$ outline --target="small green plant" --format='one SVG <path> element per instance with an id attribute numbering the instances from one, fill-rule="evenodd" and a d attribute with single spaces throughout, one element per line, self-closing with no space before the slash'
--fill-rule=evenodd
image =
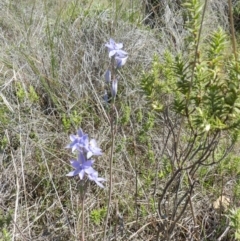
<path id="1" fill-rule="evenodd" d="M 163 205 L 169 192 L 174 191 L 171 196 L 172 207 L 171 222 L 163 229 L 158 229 L 158 236 L 162 235 L 164 239 L 168 240 L 174 229 L 176 224 L 183 214 L 190 202 L 188 197 L 192 195 L 196 181 L 196 175 L 205 175 L 207 171 L 206 167 L 213 166 L 217 163 L 221 163 L 231 151 L 231 147 L 235 144 L 239 137 L 240 121 L 240 89 L 239 80 L 240 68 L 236 54 L 229 53 L 230 43 L 227 35 L 220 27 L 206 36 L 202 34 L 204 30 L 203 26 L 206 7 L 200 0 L 191 0 L 184 3 L 186 11 L 186 34 L 184 50 L 176 54 L 166 51 L 163 57 L 153 56 L 152 69 L 142 74 L 141 86 L 149 102 L 151 113 L 144 127 L 145 131 L 151 129 L 155 120 L 159 118 L 162 124 L 161 128 L 163 133 L 167 133 L 163 145 L 162 156 L 167 156 L 171 167 L 168 180 L 159 198 L 158 211 L 161 216 L 166 215 Z M 215 180 L 208 178 L 209 184 Z"/>
<path id="2" fill-rule="evenodd" d="M 138 138 L 137 138 L 140 143 L 147 143 L 149 139 L 149 137 L 147 133 L 143 130 L 141 130 L 138 134 Z"/>
<path id="3" fill-rule="evenodd" d="M 0 241 L 10 241 L 11 239 L 10 233 L 8 231 L 8 226 L 10 225 L 12 218 L 10 213 L 9 213 L 6 215 L 3 214 L 3 212 L 0 212 L 0 230 L 2 230 L 2 236 L 0 232 Z"/>
<path id="4" fill-rule="evenodd" d="M 105 218 L 107 209 L 105 208 L 107 207 L 103 207 L 101 208 L 92 210 L 90 213 L 90 218 L 92 222 L 96 225 L 100 225 Z"/>
<path id="5" fill-rule="evenodd" d="M 148 112 L 147 117 L 147 119 L 143 126 L 144 131 L 147 131 L 145 132 L 152 130 L 152 129 L 154 125 L 155 120 L 155 116 L 153 112 Z"/>
<path id="6" fill-rule="evenodd" d="M 39 97 L 35 90 L 34 86 L 30 85 L 27 89 L 24 88 L 22 83 L 21 82 L 17 82 L 15 83 L 16 95 L 18 99 L 19 103 L 23 103 L 25 101 L 30 101 L 30 103 L 35 104 L 33 103 L 38 103 L 39 99 Z"/>
<path id="7" fill-rule="evenodd" d="M 29 92 L 28 94 L 29 98 L 32 103 L 37 103 L 39 101 L 39 97 L 35 90 L 35 89 L 31 84 L 29 87 L 28 93 Z"/>
<path id="8" fill-rule="evenodd" d="M 61 121 L 62 120 L 63 127 L 66 132 L 70 130 L 71 126 L 80 126 L 82 121 L 82 119 L 81 115 L 78 114 L 76 110 L 73 110 L 68 116 L 64 113 L 63 113 L 62 117 Z"/>
<path id="9" fill-rule="evenodd" d="M 16 82 L 16 86 L 15 84 L 16 90 L 16 94 L 20 103 L 24 101 L 27 96 L 27 94 L 25 90 L 20 82 Z"/>
<path id="10" fill-rule="evenodd" d="M 115 152 L 118 153 L 122 152 L 122 151 L 126 146 L 126 140 L 123 136 L 123 138 L 119 139 L 117 144 L 116 145 Z"/>
<path id="11" fill-rule="evenodd" d="M 0 139 L 0 151 L 6 148 L 8 141 L 7 143 L 7 139 L 6 136 L 2 136 L 4 137 Z"/>
<path id="12" fill-rule="evenodd" d="M 81 114 L 80 116 L 76 110 L 73 110 L 73 111 L 70 116 L 71 121 L 73 125 L 78 126 L 80 126 L 82 121 L 82 119 Z"/>
<path id="13" fill-rule="evenodd" d="M 66 115 L 67 114 L 63 114 L 62 121 L 63 127 L 66 132 L 70 129 L 71 125 L 71 121 L 70 120 Z"/>
<path id="14" fill-rule="evenodd" d="M 166 156 L 163 156 L 161 160 L 163 165 L 162 166 L 162 167 L 158 174 L 158 177 L 162 179 L 167 177 L 171 172 L 172 171 L 171 164 L 169 160 Z"/>
<path id="15" fill-rule="evenodd" d="M 144 205 L 140 205 L 140 213 L 141 217 L 146 217 L 148 215 L 148 211 L 146 206 Z"/>
<path id="16" fill-rule="evenodd" d="M 234 196 L 236 200 L 239 200 L 240 198 L 240 184 L 239 177 L 234 187 L 234 191 L 233 189 L 234 193 Z"/>
<path id="17" fill-rule="evenodd" d="M 125 125 L 129 123 L 131 113 L 131 109 L 129 105 L 126 105 L 122 104 L 122 112 L 121 119 L 119 120 L 121 124 Z"/>
<path id="18" fill-rule="evenodd" d="M 238 208 L 234 208 L 236 209 L 231 209 L 229 215 L 226 215 L 229 217 L 230 221 L 230 226 L 234 229 L 235 233 L 235 236 L 236 240 L 240 240 L 240 209 Z"/>
<path id="19" fill-rule="evenodd" d="M 0 128 L 1 128 L 5 125 L 9 124 L 11 120 L 10 121 L 9 115 L 10 117 L 10 109 L 12 112 L 12 108 L 6 99 L 5 96 L 1 95 L 0 96 L 0 117 L 2 126 Z"/>
<path id="20" fill-rule="evenodd" d="M 143 114 L 141 109 L 140 108 L 137 112 L 136 117 L 136 118 L 137 121 L 140 125 L 143 119 Z"/>
<path id="21" fill-rule="evenodd" d="M 151 171 L 147 171 L 142 175 L 143 183 L 144 181 L 144 186 L 145 188 L 149 188 L 153 182 L 154 181 L 154 177 L 155 177 L 153 173 Z"/>
<path id="22" fill-rule="evenodd" d="M 1 237 L 0 241 L 11 241 L 11 237 L 9 232 L 8 232 L 6 228 L 3 228 L 2 231 L 2 239 Z"/>
<path id="23" fill-rule="evenodd" d="M 228 175 L 232 176 L 235 175 L 239 175 L 240 173 L 240 160 L 239 156 L 238 156 L 234 154 L 230 154 L 225 160 L 223 160 L 218 167 L 218 171 L 222 174 L 224 175 Z"/>
<path id="24" fill-rule="evenodd" d="M 153 149 L 149 149 L 152 147 L 149 147 L 147 154 L 147 158 L 150 163 L 155 163 L 154 149 L 153 151 Z"/>

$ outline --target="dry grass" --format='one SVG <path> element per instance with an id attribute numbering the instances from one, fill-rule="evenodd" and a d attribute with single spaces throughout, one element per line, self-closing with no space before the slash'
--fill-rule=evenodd
<path id="1" fill-rule="evenodd" d="M 155 171 L 158 162 L 163 165 L 162 161 L 157 158 L 161 155 L 162 143 L 165 133 L 161 120 L 156 119 L 153 128 L 143 129 L 149 121 L 147 102 L 140 89 L 139 82 L 143 70 L 149 69 L 154 52 L 161 56 L 166 49 L 177 52 L 183 48 L 184 29 L 180 27 L 182 19 L 178 19 L 179 12 L 170 11 L 164 20 L 176 18 L 176 22 L 170 20 L 163 28 L 152 30 L 140 24 L 142 19 L 140 3 L 134 3 L 128 14 L 117 14 L 114 9 L 117 5 L 112 6 L 105 1 L 104 5 L 86 3 L 83 8 L 78 0 L 75 7 L 67 1 L 33 1 L 27 0 L 13 1 L 2 0 L 0 4 L 0 95 L 0 145 L 0 220 L 5 224 L 1 227 L 10 235 L 9 240 L 47 240 L 52 241 L 79 240 L 81 221 L 81 205 L 78 179 L 69 179 L 65 176 L 70 170 L 69 161 L 73 155 L 65 148 L 69 141 L 69 134 L 74 132 L 80 127 L 92 137 L 96 138 L 105 154 L 96 160 L 96 168 L 107 180 L 109 176 L 110 128 L 106 118 L 102 97 L 105 89 L 103 76 L 109 59 L 103 44 L 111 37 L 124 44 L 126 50 L 129 54 L 129 60 L 122 73 L 117 100 L 117 106 L 120 118 L 116 140 L 113 171 L 113 191 L 111 217 L 109 221 L 109 238 L 117 234 L 117 240 L 153 240 L 159 220 L 156 209 L 157 196 L 153 197 Z M 107 206 L 107 189 L 101 190 L 91 183 L 86 198 L 85 228 L 87 241 L 101 240 L 103 228 L 104 215 L 100 216 L 100 224 L 93 217 L 93 210 L 100 210 Z M 214 218 L 218 215 L 213 209 L 210 213 L 211 204 L 208 191 L 200 183 L 195 198 L 196 214 L 204 225 L 209 225 L 207 214 Z M 179 228 L 173 240 L 190 240 L 193 224 L 191 215 L 187 212 L 179 224 Z M 228 27 L 222 1 L 210 11 L 219 12 L 219 18 L 209 19 L 208 31 L 212 30 L 220 17 L 223 26 Z M 123 234 L 121 234 L 121 220 L 115 216 L 117 211 L 123 216 L 124 224 Z M 138 195 L 136 204 L 135 195 L 136 173 L 138 173 Z M 161 191 L 161 186 L 167 181 L 163 178 L 157 188 L 157 193 Z M 131 22 L 128 18 L 133 11 L 137 20 Z M 1 233 L 0 240 L 8 240 L 5 233 Z M 11 219 L 8 223 L 6 218 L 10 215 Z M 153 153 L 152 160 L 148 157 Z M 219 219 L 214 224 L 219 224 Z"/>

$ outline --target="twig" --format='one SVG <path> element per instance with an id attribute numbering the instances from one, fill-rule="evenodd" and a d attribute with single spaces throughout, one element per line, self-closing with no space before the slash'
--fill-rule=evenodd
<path id="1" fill-rule="evenodd" d="M 228 226 L 222 234 L 217 240 L 217 241 L 221 241 L 227 234 L 230 228 L 230 226 Z"/>
<path id="2" fill-rule="evenodd" d="M 135 237 L 135 236 L 141 232 L 148 226 L 153 223 L 152 222 L 152 221 L 148 223 L 143 226 L 139 229 L 127 239 L 130 240 Z"/>
<path id="3" fill-rule="evenodd" d="M 237 53 L 236 40 L 234 28 L 233 14 L 232 11 L 232 1 L 230 0 L 228 0 L 229 11 L 230 25 L 231 34 L 232 40 L 233 52 L 236 62 L 237 60 Z"/>
<path id="4" fill-rule="evenodd" d="M 196 231 L 197 226 L 198 227 L 196 218 L 195 214 L 194 209 L 191 198 L 191 193 L 189 193 L 188 196 L 190 206 L 193 219 L 194 225 L 194 233 L 196 233 L 196 237 L 198 241 L 200 241 L 199 235 Z M 190 176 L 188 172 L 187 171 L 188 181 L 190 184 L 191 185 L 192 185 L 192 181 Z"/>

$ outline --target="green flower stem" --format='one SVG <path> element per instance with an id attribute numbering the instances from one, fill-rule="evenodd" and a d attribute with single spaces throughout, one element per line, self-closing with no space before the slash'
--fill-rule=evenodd
<path id="1" fill-rule="evenodd" d="M 82 210 L 82 214 L 81 219 L 82 217 L 81 221 L 82 219 L 81 230 L 81 241 L 84 241 L 85 239 L 84 227 L 85 228 L 84 222 L 85 218 L 84 211 L 84 207 L 85 191 L 85 187 L 84 183 L 82 183 L 81 190 L 82 194 L 81 192 L 81 200 Z"/>
<path id="2" fill-rule="evenodd" d="M 113 119 L 111 119 L 111 142 L 112 140 L 111 146 L 110 161 L 109 166 L 110 170 L 109 185 L 108 202 L 107 207 L 107 211 L 105 224 L 104 231 L 104 236 L 103 241 L 107 240 L 106 239 L 106 236 L 108 224 L 108 221 L 110 212 L 110 208 L 112 192 L 112 170 L 113 156 L 115 141 L 115 137 L 114 126 Z"/>

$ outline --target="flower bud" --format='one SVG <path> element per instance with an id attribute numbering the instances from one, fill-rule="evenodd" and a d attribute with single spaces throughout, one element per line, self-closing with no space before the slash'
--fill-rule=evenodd
<path id="1" fill-rule="evenodd" d="M 117 94 L 117 87 L 118 83 L 117 79 L 114 79 L 112 82 L 112 88 L 111 89 L 112 97 L 115 98 Z"/>
<path id="2" fill-rule="evenodd" d="M 111 71 L 108 69 L 105 73 L 104 78 L 105 76 L 106 83 L 110 83 L 111 81 Z"/>

